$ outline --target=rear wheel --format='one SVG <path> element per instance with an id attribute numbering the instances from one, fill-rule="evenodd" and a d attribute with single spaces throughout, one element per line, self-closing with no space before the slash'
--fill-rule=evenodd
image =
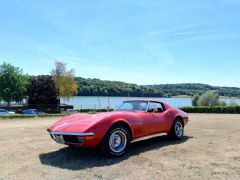
<path id="1" fill-rule="evenodd" d="M 171 130 L 169 134 L 171 138 L 175 139 L 176 140 L 181 140 L 183 138 L 184 134 L 184 125 L 181 119 L 176 119 L 173 124 Z"/>
<path id="2" fill-rule="evenodd" d="M 100 145 L 100 149 L 101 153 L 108 156 L 117 157 L 124 155 L 127 151 L 129 145 L 130 139 L 130 134 L 129 129 L 122 125 L 116 125 L 109 129 L 109 130 L 103 139 Z"/>

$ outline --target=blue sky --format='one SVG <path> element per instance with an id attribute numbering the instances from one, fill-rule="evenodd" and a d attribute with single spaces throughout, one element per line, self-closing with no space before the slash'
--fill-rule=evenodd
<path id="1" fill-rule="evenodd" d="M 177 0 L 162 1 L 158 0 L 93 0 L 89 1 L 75 0 L 51 0 L 47 1 L 43 0 L 0 0 L 0 63 L 5 61 L 20 67 L 27 73 L 32 75 L 49 74 L 56 59 L 68 63 L 68 68 L 74 68 L 77 76 L 88 78 L 97 78 L 107 80 L 117 80 L 140 84 L 187 83 L 203 83 L 215 85 L 240 87 L 240 0 L 185 0 L 181 1 Z"/>

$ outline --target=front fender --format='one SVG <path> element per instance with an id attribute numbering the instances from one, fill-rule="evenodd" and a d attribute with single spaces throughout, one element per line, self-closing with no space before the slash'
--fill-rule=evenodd
<path id="1" fill-rule="evenodd" d="M 97 123 L 90 127 L 87 131 L 89 132 L 93 132 L 95 135 L 94 139 L 95 139 L 97 145 L 99 144 L 104 137 L 105 135 L 111 127 L 118 123 L 125 123 L 128 127 L 131 132 L 130 132 L 132 137 L 133 133 L 132 125 L 129 122 L 128 120 L 121 118 L 118 118 L 114 119 L 105 119 Z"/>

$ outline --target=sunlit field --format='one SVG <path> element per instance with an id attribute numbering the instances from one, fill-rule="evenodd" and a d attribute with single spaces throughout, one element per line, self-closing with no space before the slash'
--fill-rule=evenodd
<path id="1" fill-rule="evenodd" d="M 0 145 L 1 149 L 0 154 L 0 179 L 75 179 L 110 179 L 114 178 L 121 179 L 151 179 L 153 178 L 162 179 L 239 179 L 240 177 L 240 115 L 197 114 L 190 114 L 190 122 L 185 130 L 185 136 L 182 141 L 171 141 L 165 136 L 132 144 L 127 155 L 120 158 L 111 159 L 102 157 L 94 150 L 84 150 L 72 149 L 62 145 L 56 144 L 49 136 L 46 130 L 47 127 L 60 118 L 7 119 L 0 119 L 0 132 L 1 138 Z"/>

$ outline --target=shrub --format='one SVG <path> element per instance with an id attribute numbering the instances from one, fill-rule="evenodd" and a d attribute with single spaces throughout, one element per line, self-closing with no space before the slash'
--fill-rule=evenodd
<path id="1" fill-rule="evenodd" d="M 238 114 L 236 113 L 240 114 L 240 106 L 215 106 L 211 107 L 203 106 L 200 106 L 196 107 L 186 107 L 180 108 L 184 111 L 188 113 L 217 113 L 234 114 Z"/>
<path id="2" fill-rule="evenodd" d="M 192 105 L 195 106 L 197 106 L 197 103 L 199 99 L 199 94 L 195 94 L 193 97 L 192 101 Z"/>
<path id="3" fill-rule="evenodd" d="M 227 105 L 223 102 L 219 100 L 219 96 L 217 95 L 216 91 L 207 91 L 204 93 L 199 97 L 196 96 L 195 98 L 195 102 L 197 98 L 197 106 L 223 106 Z"/>

